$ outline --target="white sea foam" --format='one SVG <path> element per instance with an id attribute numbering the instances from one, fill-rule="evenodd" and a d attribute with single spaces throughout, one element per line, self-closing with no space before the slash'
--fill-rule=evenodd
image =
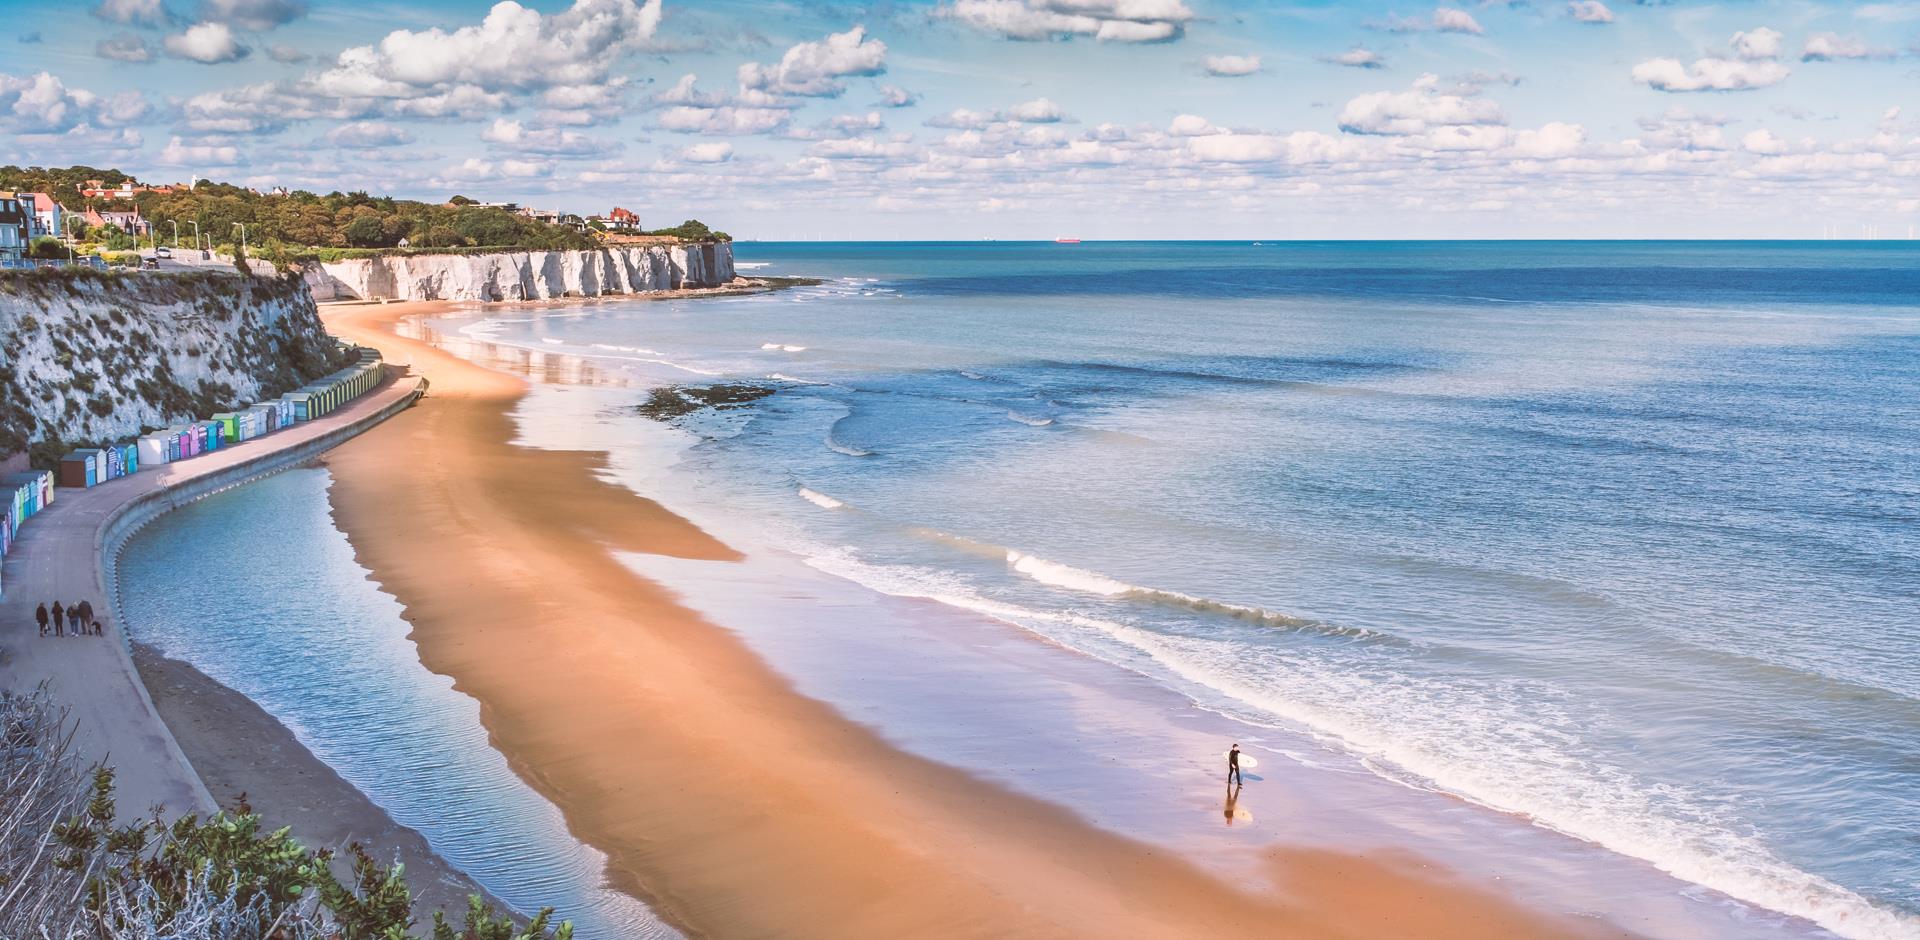
<path id="1" fill-rule="evenodd" d="M 850 457 L 866 457 L 873 456 L 873 452 L 840 442 L 830 434 L 824 442 L 829 449 Z"/>
<path id="2" fill-rule="evenodd" d="M 735 269 L 750 270 L 758 270 L 771 266 L 770 262 L 736 262 L 734 264 Z"/>
<path id="3" fill-rule="evenodd" d="M 1807 919 L 1842 937 L 1860 940 L 1909 940 L 1920 935 L 1920 918 L 1884 909 L 1853 891 L 1784 862 L 1760 841 L 1719 824 L 1713 813 L 1687 805 L 1687 794 L 1645 784 L 1623 771 L 1563 752 L 1560 725 L 1571 717 L 1542 718 L 1553 706 L 1530 687 L 1516 686 L 1461 718 L 1474 693 L 1335 662 L 1289 655 L 1273 663 L 1250 661 L 1245 647 L 1195 637 L 1171 636 L 1081 614 L 1039 610 L 986 598 L 958 575 L 911 566 L 867 564 L 845 548 L 809 554 L 806 564 L 889 595 L 924 598 L 991 617 L 1127 668 L 1180 680 L 1176 688 L 1204 689 L 1302 728 L 1353 753 L 1391 779 L 1420 782 L 1620 853 L 1646 860 L 1664 872 L 1769 910 Z M 1045 583 L 1109 597 L 1129 596 L 1143 590 L 1104 575 L 1008 551 L 1014 570 Z M 1084 645 L 1072 635 L 1075 628 L 1113 640 L 1148 657 L 1140 662 L 1113 650 Z"/>
<path id="4" fill-rule="evenodd" d="M 978 381 L 989 381 L 988 377 L 979 373 L 967 370 L 960 370 L 960 374 L 967 379 Z"/>
<path id="5" fill-rule="evenodd" d="M 1335 636 L 1373 639 L 1405 644 L 1402 639 L 1362 628 L 1336 625 L 1268 610 L 1254 606 L 1235 604 L 1177 592 L 1134 585 L 1099 573 L 1051 561 L 1014 550 L 1007 550 L 1007 562 L 1013 570 L 1043 584 L 1109 597 L 1115 597 L 1225 616 L 1244 621 Z"/>
<path id="6" fill-rule="evenodd" d="M 805 487 L 799 487 L 798 495 L 817 506 L 823 509 L 833 510 L 845 508 L 846 503 Z"/>
<path id="7" fill-rule="evenodd" d="M 1051 418 L 1028 415 L 1010 409 L 1006 416 L 1011 420 L 1032 427 L 1042 427 L 1052 425 L 1055 421 Z"/>
<path id="8" fill-rule="evenodd" d="M 762 343 L 761 350 L 779 350 L 787 352 L 798 352 L 805 351 L 808 347 L 800 345 L 790 345 L 775 343 Z"/>
<path id="9" fill-rule="evenodd" d="M 655 356 L 664 355 L 658 351 L 643 347 L 601 343 L 592 343 L 592 348 L 616 352 L 641 354 Z"/>
<path id="10" fill-rule="evenodd" d="M 766 374 L 767 379 L 802 385 L 819 386 L 829 385 L 830 383 L 799 378 L 777 372 Z"/>
<path id="11" fill-rule="evenodd" d="M 550 337 L 542 337 L 541 341 L 546 344 L 555 345 L 564 345 L 563 341 L 559 339 Z"/>

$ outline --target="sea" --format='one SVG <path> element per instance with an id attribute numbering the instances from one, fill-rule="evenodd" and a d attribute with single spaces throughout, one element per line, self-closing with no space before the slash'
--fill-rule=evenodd
<path id="1" fill-rule="evenodd" d="M 1710 895 L 1851 937 L 1920 937 L 1920 246 L 1906 242 L 1290 242 L 736 243 L 740 273 L 812 280 L 760 296 L 471 308 L 432 325 L 451 347 L 526 371 L 539 381 L 520 414 L 526 444 L 610 450 L 619 480 L 796 572 L 887 603 L 841 603 L 812 620 L 792 598 L 743 609 L 740 585 L 667 562 L 633 559 L 636 570 L 684 588 L 689 603 L 744 633 L 800 685 L 882 731 L 964 766 L 971 752 L 937 743 L 942 715 L 914 715 L 847 670 L 850 657 L 917 670 L 916 650 L 968 646 L 983 621 L 1152 690 L 1152 695 L 1290 742 L 1262 764 L 1342 762 L 1412 792 L 1436 794 L 1673 877 Z M 766 396 L 657 421 L 637 409 L 658 386 L 752 385 Z M 208 642 L 183 610 L 161 644 L 188 659 Z M 165 566 L 122 563 L 130 597 L 161 590 Z M 294 695 L 273 711 L 299 730 L 324 723 Z M 205 551 L 154 537 L 128 554 Z M 1108 792 L 1082 810 L 1099 820 L 1125 795 Z M 325 499 L 321 472 L 308 472 L 301 500 Z M 381 642 L 408 656 L 398 625 Z M 555 872 L 583 864 L 557 847 Z M 192 509 L 154 527 L 194 523 Z"/>

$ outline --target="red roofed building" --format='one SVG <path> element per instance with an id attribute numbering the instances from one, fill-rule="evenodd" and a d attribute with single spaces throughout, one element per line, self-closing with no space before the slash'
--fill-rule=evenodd
<path id="1" fill-rule="evenodd" d="M 607 219 L 608 228 L 615 231 L 640 231 L 640 217 L 635 213 L 620 207 L 615 207 L 611 211 Z"/>

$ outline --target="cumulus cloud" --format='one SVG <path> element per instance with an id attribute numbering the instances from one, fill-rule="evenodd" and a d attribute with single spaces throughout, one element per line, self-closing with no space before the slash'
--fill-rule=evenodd
<path id="1" fill-rule="evenodd" d="M 1203 64 L 1205 70 L 1208 75 L 1220 77 L 1239 77 L 1255 74 L 1262 69 L 1261 58 L 1257 55 L 1218 55 L 1205 57 Z"/>
<path id="2" fill-rule="evenodd" d="M 696 144 L 678 149 L 675 153 L 676 158 L 684 162 L 700 164 L 717 164 L 731 161 L 735 153 L 733 144 L 725 142 L 711 142 Z"/>
<path id="3" fill-rule="evenodd" d="M 566 10 L 548 16 L 509 0 L 494 5 L 481 23 L 452 30 L 392 31 L 376 45 L 353 47 L 341 52 L 332 66 L 313 78 L 311 85 L 316 92 L 341 98 L 407 98 L 429 89 L 444 90 L 464 86 L 488 93 L 536 90 L 552 86 L 602 83 L 622 57 L 641 48 L 655 35 L 661 16 L 660 0 L 578 0 Z"/>
<path id="4" fill-rule="evenodd" d="M 1752 30 L 1735 32 L 1728 43 L 1732 58 L 1708 57 L 1697 59 L 1689 66 L 1674 58 L 1657 58 L 1637 64 L 1631 72 L 1632 80 L 1660 91 L 1677 92 L 1726 91 L 1748 90 L 1780 83 L 1791 71 L 1776 60 L 1781 48 L 1782 34 L 1766 26 Z"/>
<path id="5" fill-rule="evenodd" d="M 601 155 L 619 149 L 619 145 L 593 138 L 577 131 L 554 128 L 529 128 L 522 121 L 497 118 L 480 135 L 482 140 L 510 151 L 554 157 L 581 157 Z"/>
<path id="6" fill-rule="evenodd" d="M 1759 129 L 1744 135 L 1741 141 L 1741 148 L 1748 152 L 1763 155 L 1777 155 L 1785 153 L 1787 149 L 1787 143 L 1767 129 Z"/>
<path id="7" fill-rule="evenodd" d="M 962 108 L 928 119 L 925 124 L 934 127 L 960 129 L 980 129 L 999 124 L 1057 124 L 1074 120 L 1051 100 L 1044 97 L 1015 105 L 1003 111 L 984 111 Z"/>
<path id="8" fill-rule="evenodd" d="M 1341 130 L 1355 134 L 1399 136 L 1423 134 L 1436 127 L 1470 125 L 1496 125 L 1505 123 L 1504 114 L 1497 103 L 1483 98 L 1440 91 L 1438 76 L 1427 74 L 1417 79 L 1408 90 L 1399 92 L 1376 92 L 1358 96 L 1348 102 L 1338 118 Z"/>
<path id="9" fill-rule="evenodd" d="M 1810 36 L 1806 41 L 1800 56 L 1802 61 L 1827 61 L 1856 59 L 1889 58 L 1894 55 L 1892 50 L 1874 47 L 1859 37 L 1842 36 L 1831 31 Z"/>
<path id="10" fill-rule="evenodd" d="M 771 94 L 813 97 L 839 97 L 847 88 L 840 79 L 850 76 L 873 76 L 885 72 L 886 45 L 880 40 L 866 38 L 864 26 L 856 26 L 843 33 L 831 34 L 821 40 L 797 44 L 788 49 L 779 62 L 770 64 L 747 63 L 739 67 L 738 80 L 743 89 L 761 91 Z"/>
<path id="11" fill-rule="evenodd" d="M 161 165 L 172 167 L 222 167 L 233 166 L 241 162 L 238 148 L 230 143 L 214 138 L 190 141 L 176 136 L 160 151 L 157 162 Z"/>
<path id="12" fill-rule="evenodd" d="M 1225 133 L 1225 130 L 1214 125 L 1204 117 L 1190 114 L 1183 114 L 1175 117 L 1168 127 L 1168 134 L 1177 137 L 1194 137 Z"/>
<path id="13" fill-rule="evenodd" d="M 1461 9 L 1448 7 L 1437 7 L 1429 17 L 1412 17 L 1390 16 L 1385 21 L 1374 21 L 1364 24 L 1369 28 L 1394 33 L 1425 32 L 1445 32 L 1478 35 L 1484 34 L 1484 29 L 1472 15 Z"/>
<path id="14" fill-rule="evenodd" d="M 974 29 L 1011 40 L 1038 41 L 1087 37 L 1102 41 L 1135 43 L 1172 41 L 1183 36 L 1185 24 L 1195 16 L 1182 0 L 956 0 L 937 9 L 936 14 Z"/>
<path id="15" fill-rule="evenodd" d="M 200 21 L 223 23 L 250 31 L 267 31 L 297 19 L 307 12 L 306 4 L 301 0 L 201 0 L 198 12 Z"/>
<path id="16" fill-rule="evenodd" d="M 891 108 L 902 108 L 914 106 L 919 103 L 921 96 L 898 86 L 892 85 L 883 85 L 880 90 L 880 96 L 875 106 Z"/>
<path id="17" fill-rule="evenodd" d="M 337 147 L 359 149 L 404 145 L 412 143 L 415 139 L 413 133 L 389 123 L 374 121 L 358 121 L 339 125 L 326 134 L 327 142 Z"/>
<path id="18" fill-rule="evenodd" d="M 1610 24 L 1614 22 L 1614 13 L 1600 0 L 1571 0 L 1567 6 L 1568 15 L 1577 22 L 1598 25 Z"/>
<path id="19" fill-rule="evenodd" d="M 162 0 L 104 0 L 91 11 L 95 17 L 114 23 L 151 27 L 168 25 L 173 19 L 171 13 L 166 9 Z"/>
<path id="20" fill-rule="evenodd" d="M 656 120 L 659 129 L 677 133 L 729 136 L 764 134 L 784 128 L 790 122 L 791 112 L 780 108 L 755 108 L 727 105 L 716 107 L 675 106 L 662 110 Z"/>
<path id="21" fill-rule="evenodd" d="M 130 33 L 123 33 L 100 41 L 95 46 L 95 56 L 116 61 L 134 63 L 143 63 L 152 61 L 154 57 L 154 49 L 146 40 Z"/>
<path id="22" fill-rule="evenodd" d="M 1682 92 L 1750 90 L 1775 84 L 1788 76 L 1790 70 L 1776 61 L 1751 61 L 1710 58 L 1698 59 L 1689 67 L 1676 59 L 1663 58 L 1646 61 L 1635 66 L 1631 74 L 1632 80 L 1659 91 Z"/>
<path id="23" fill-rule="evenodd" d="M 84 89 L 70 88 L 58 77 L 43 71 L 27 76 L 0 73 L 0 129 L 17 135 L 86 133 L 97 127 L 116 128 L 137 122 L 149 114 L 151 107 L 142 93 L 131 90 L 104 97 Z"/>
<path id="24" fill-rule="evenodd" d="M 229 26 L 223 23 L 200 23 L 188 28 L 182 33 L 165 37 L 163 47 L 169 55 L 205 64 L 218 64 L 238 61 L 247 57 L 251 52 L 250 48 L 238 42 Z"/>
<path id="25" fill-rule="evenodd" d="M 1779 31 L 1763 26 L 1750 31 L 1738 31 L 1731 38 L 1729 44 L 1734 54 L 1739 58 L 1745 60 L 1760 60 L 1777 58 L 1780 54 L 1783 36 Z"/>
<path id="26" fill-rule="evenodd" d="M 1337 55 L 1323 57 L 1323 61 L 1347 67 L 1369 69 L 1380 69 L 1385 67 L 1385 58 L 1377 52 L 1362 46 L 1357 46 Z"/>

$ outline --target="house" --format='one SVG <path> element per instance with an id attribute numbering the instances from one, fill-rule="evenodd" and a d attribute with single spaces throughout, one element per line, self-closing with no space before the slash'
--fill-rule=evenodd
<path id="1" fill-rule="evenodd" d="M 84 219 L 89 228 L 97 228 L 107 225 L 112 225 L 131 235 L 142 236 L 148 234 L 150 227 L 149 223 L 143 219 L 137 209 L 127 210 L 108 210 L 100 211 L 88 209 L 85 214 Z"/>
<path id="2" fill-rule="evenodd" d="M 83 197 L 88 198 L 130 200 L 142 192 L 167 193 L 174 191 L 176 187 L 167 185 L 157 186 L 146 186 L 131 180 L 127 180 L 115 186 L 108 187 L 102 180 L 89 180 L 79 188 Z"/>
<path id="3" fill-rule="evenodd" d="M 34 215 L 32 194 L 0 190 L 0 261 L 17 260 L 24 258 L 31 241 Z"/>
<path id="4" fill-rule="evenodd" d="M 637 232 L 641 228 L 639 215 L 631 211 L 620 207 L 614 207 L 608 215 L 605 223 L 610 231 Z"/>
<path id="5" fill-rule="evenodd" d="M 22 194 L 31 198 L 34 220 L 31 233 L 34 238 L 45 236 L 59 237 L 62 233 L 62 228 L 65 223 L 66 210 L 49 194 L 43 193 Z"/>

